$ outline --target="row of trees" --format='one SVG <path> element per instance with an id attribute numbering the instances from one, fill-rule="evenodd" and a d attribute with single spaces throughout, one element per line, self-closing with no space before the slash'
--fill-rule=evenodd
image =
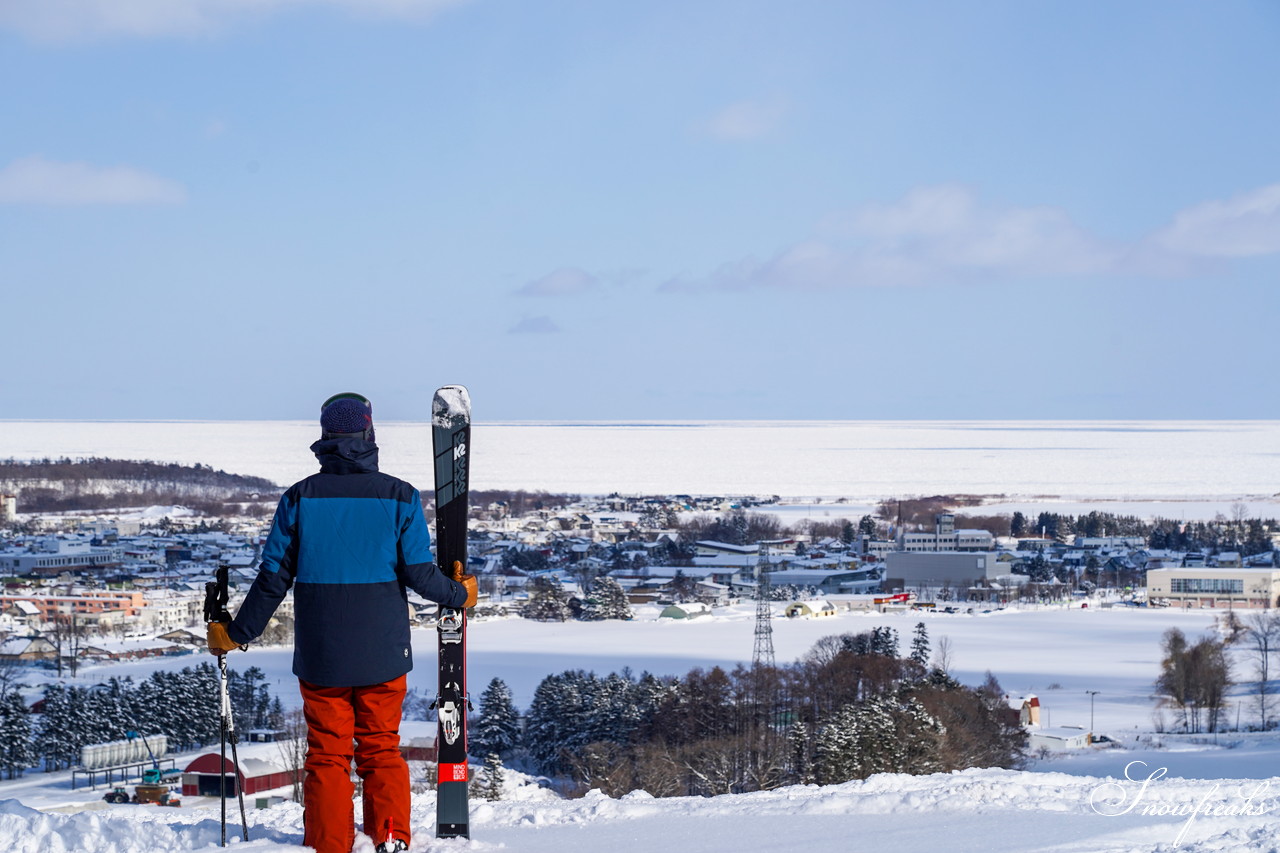
<path id="1" fill-rule="evenodd" d="M 0 459 L 0 492 L 16 494 L 24 512 L 44 512 L 107 508 L 145 504 L 183 504 L 213 514 L 222 512 L 227 501 L 241 503 L 278 495 L 280 488 L 265 478 L 232 474 L 201 464 L 192 465 L 98 458 L 36 460 Z"/>
<path id="2" fill-rule="evenodd" d="M 189 750 L 218 740 L 220 720 L 218 674 L 213 664 L 206 662 L 177 671 L 157 671 L 141 682 L 115 678 L 93 688 L 56 684 L 46 687 L 42 697 L 43 711 L 35 727 L 16 689 L 0 700 L 0 766 L 10 777 L 42 764 L 47 772 L 77 766 L 82 746 L 126 739 L 129 732 L 166 735 L 173 750 Z M 243 728 L 277 728 L 285 715 L 280 700 L 272 695 L 261 670 L 253 666 L 243 672 L 229 672 L 228 688 L 238 725 Z"/>
<path id="3" fill-rule="evenodd" d="M 1135 517 L 1095 511 L 1080 516 L 1043 512 L 1033 519 L 1017 511 L 1011 516 L 1009 534 L 1016 537 L 1042 535 L 1064 542 L 1076 535 L 1091 537 L 1104 535 L 1142 537 L 1150 548 L 1186 551 L 1193 550 L 1216 552 L 1226 550 L 1237 551 L 1247 556 L 1272 550 L 1270 532 L 1278 527 L 1275 519 L 1247 518 L 1247 507 L 1238 503 L 1232 510 L 1231 517 L 1220 514 L 1212 521 L 1185 522 L 1167 519 L 1146 520 Z"/>
<path id="4" fill-rule="evenodd" d="M 824 638 L 797 664 L 776 668 L 695 669 L 682 678 L 662 678 L 625 671 L 602 677 L 577 669 L 546 677 L 535 690 L 522 735 L 506 684 L 494 680 L 481 697 L 472 743 L 474 754 L 523 755 L 538 772 L 569 777 L 582 788 L 597 787 L 614 796 L 639 788 L 657 796 L 706 795 L 764 789 L 792 783 L 834 783 L 882 772 L 926 773 L 975 766 L 1014 766 L 1020 759 L 1026 736 L 1005 711 L 1002 693 L 993 677 L 979 690 L 962 686 L 938 667 L 928 667 L 929 642 L 922 623 L 913 638 L 909 657 L 899 657 L 897 634 L 888 628 Z"/>
<path id="5" fill-rule="evenodd" d="M 1092 511 L 1078 516 L 1044 511 L 1033 517 L 1021 512 L 998 516 L 964 515 L 956 520 L 965 526 L 986 529 L 996 536 L 1028 537 L 1041 535 L 1066 542 L 1076 535 L 1091 537 L 1106 535 L 1142 537 L 1150 548 L 1178 550 L 1237 551 L 1247 556 L 1272 550 L 1270 533 L 1279 527 L 1274 519 L 1250 518 L 1245 504 L 1234 505 L 1229 516 L 1220 514 L 1213 521 L 1185 522 L 1167 519 L 1146 520 L 1134 516 Z M 702 515 L 671 523 L 681 533 L 671 558 L 675 566 L 692 557 L 692 543 L 703 538 L 735 544 L 748 544 L 802 533 L 815 539 L 836 538 L 849 545 L 862 535 L 887 535 L 889 524 L 932 527 L 935 515 L 977 500 L 973 498 L 955 496 L 881 502 L 880 521 L 865 515 L 855 521 L 845 518 L 822 522 L 807 522 L 794 529 L 783 526 L 775 515 L 737 510 L 717 516 Z"/>

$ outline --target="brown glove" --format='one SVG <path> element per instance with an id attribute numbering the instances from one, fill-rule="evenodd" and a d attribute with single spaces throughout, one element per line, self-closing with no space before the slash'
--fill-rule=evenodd
<path id="1" fill-rule="evenodd" d="M 217 622 L 210 622 L 207 627 L 207 646 L 210 653 L 219 656 L 224 655 L 231 651 L 243 647 L 230 639 L 227 633 L 227 623 Z"/>
<path id="2" fill-rule="evenodd" d="M 465 574 L 461 561 L 455 561 L 453 565 L 451 575 L 455 581 L 461 583 L 465 588 L 467 592 L 467 597 L 462 606 L 464 608 L 470 608 L 476 605 L 478 598 L 478 584 L 475 575 Z"/>

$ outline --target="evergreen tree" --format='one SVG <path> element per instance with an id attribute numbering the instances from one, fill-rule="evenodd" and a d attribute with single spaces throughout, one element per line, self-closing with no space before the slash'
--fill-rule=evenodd
<path id="1" fill-rule="evenodd" d="M 841 528 L 840 538 L 843 544 L 847 546 L 852 544 L 855 540 L 857 536 L 857 531 L 852 522 L 848 519 L 844 519 Z"/>
<path id="2" fill-rule="evenodd" d="M 559 583 L 548 577 L 539 577 L 534 579 L 530 585 L 529 599 L 524 610 L 524 617 L 538 621 L 565 621 L 569 618 L 570 612 L 567 594 Z"/>
<path id="3" fill-rule="evenodd" d="M 910 659 L 923 667 L 927 667 L 929 662 L 931 649 L 925 624 L 921 621 L 915 627 L 911 645 Z"/>
<path id="4" fill-rule="evenodd" d="M 285 711 L 280 698 L 274 695 L 271 700 L 270 706 L 267 714 L 266 727 L 273 730 L 280 730 L 284 724 L 285 718 Z"/>
<path id="5" fill-rule="evenodd" d="M 887 626 L 878 626 L 872 629 L 871 653 L 897 659 L 899 653 L 899 644 L 897 630 Z"/>
<path id="6" fill-rule="evenodd" d="M 20 693 L 15 688 L 0 697 L 0 769 L 9 780 L 21 775 L 27 769 L 37 765 L 38 759 L 32 737 L 31 717 Z"/>
<path id="7" fill-rule="evenodd" d="M 1019 511 L 1015 511 L 1012 516 L 1010 524 L 1010 535 L 1014 537 L 1022 537 L 1026 532 L 1027 524 L 1027 520 L 1024 514 Z"/>
<path id="8" fill-rule="evenodd" d="M 818 784 L 833 784 L 885 772 L 931 773 L 941 768 L 937 756 L 946 728 L 913 697 L 878 694 L 861 703 L 843 706 L 818 732 L 815 745 L 814 775 Z"/>
<path id="9" fill-rule="evenodd" d="M 36 749 L 47 772 L 73 767 L 78 759 L 78 748 L 75 744 L 72 723 L 73 710 L 67 689 L 60 684 L 48 686 L 43 695 L 43 708 L 36 744 Z"/>
<path id="10" fill-rule="evenodd" d="M 555 773 L 561 769 L 560 754 L 571 728 L 576 695 L 570 684 L 571 673 L 545 676 L 536 689 L 527 716 L 525 731 L 525 745 L 536 766 L 544 772 Z"/>
<path id="11" fill-rule="evenodd" d="M 697 591 L 697 581 L 687 575 L 681 570 L 677 570 L 668 586 L 676 602 L 683 602 L 695 599 Z"/>
<path id="12" fill-rule="evenodd" d="M 469 731 L 471 754 L 479 756 L 495 753 L 499 755 L 509 753 L 519 745 L 520 731 L 519 714 L 513 703 L 511 691 L 504 681 L 494 677 L 479 697 L 479 718 L 474 728 Z"/>
<path id="13" fill-rule="evenodd" d="M 81 726 L 83 741 L 81 745 L 105 743 L 125 739 L 128 731 L 133 730 L 128 714 L 126 685 L 113 678 L 105 687 L 88 690 L 80 697 L 80 705 L 83 715 Z"/>
<path id="14" fill-rule="evenodd" d="M 589 594 L 584 604 L 582 618 L 586 621 L 598 621 L 612 619 L 629 620 L 634 617 L 626 594 L 619 583 L 613 578 L 605 576 L 596 578 L 591 582 Z"/>
<path id="15" fill-rule="evenodd" d="M 496 753 L 491 752 L 486 755 L 484 762 L 483 774 L 481 783 L 474 792 L 479 797 L 491 801 L 497 801 L 503 799 L 504 777 L 504 770 L 501 757 Z"/>
<path id="16" fill-rule="evenodd" d="M 874 537 L 876 533 L 876 526 L 874 518 L 869 515 L 865 515 L 860 518 L 858 526 L 858 534 Z"/>
<path id="17" fill-rule="evenodd" d="M 809 728 L 804 722 L 797 722 L 788 731 L 787 737 L 791 775 L 793 780 L 800 784 L 810 784 L 814 781 L 810 754 L 812 747 Z"/>

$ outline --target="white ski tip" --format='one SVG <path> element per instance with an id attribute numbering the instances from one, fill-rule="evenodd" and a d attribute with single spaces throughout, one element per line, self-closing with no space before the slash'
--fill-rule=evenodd
<path id="1" fill-rule="evenodd" d="M 460 421 L 469 420 L 471 407 L 469 393 L 465 387 L 460 385 L 450 385 L 442 387 L 435 392 L 432 408 L 432 417 L 433 425 L 448 428 L 455 426 Z"/>

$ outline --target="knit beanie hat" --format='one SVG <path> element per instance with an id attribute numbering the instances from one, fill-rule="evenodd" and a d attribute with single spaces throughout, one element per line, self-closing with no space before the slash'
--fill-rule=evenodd
<path id="1" fill-rule="evenodd" d="M 365 398 L 355 393 L 343 393 L 330 398 L 322 407 L 320 422 L 324 438 L 332 438 L 342 436 L 357 435 L 367 441 L 374 441 L 374 429 L 372 419 L 372 404 Z"/>

